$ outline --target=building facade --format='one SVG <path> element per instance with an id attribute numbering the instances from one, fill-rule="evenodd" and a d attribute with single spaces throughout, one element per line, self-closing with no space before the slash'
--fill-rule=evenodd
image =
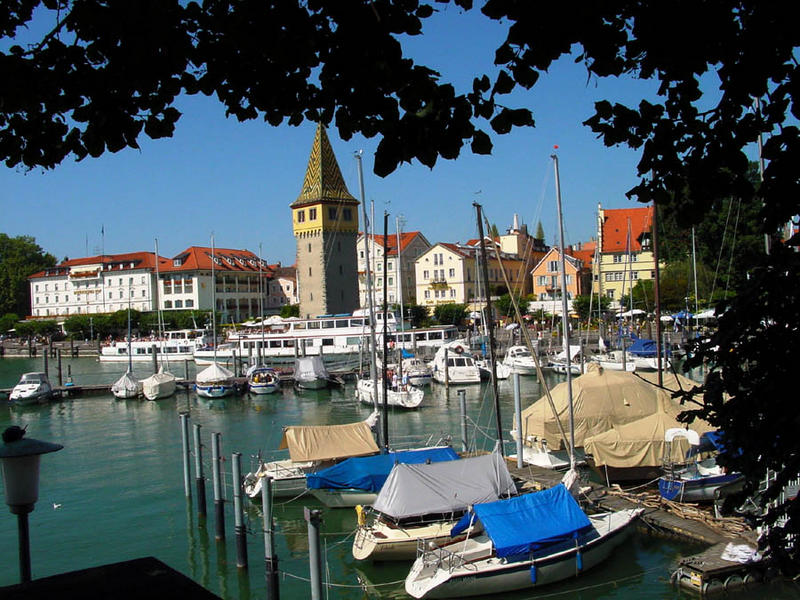
<path id="1" fill-rule="evenodd" d="M 301 316 L 308 317 L 330 314 L 349 313 L 359 307 L 358 294 L 356 252 L 356 242 L 358 231 L 358 201 L 350 194 L 345 185 L 337 162 L 324 128 L 318 125 L 307 168 L 301 194 L 291 205 L 293 231 L 296 241 L 297 283 Z"/>
<path id="2" fill-rule="evenodd" d="M 359 300 L 360 306 L 366 308 L 368 305 L 366 280 L 367 252 L 369 257 L 374 306 L 381 306 L 383 301 L 384 285 L 386 285 L 387 303 L 397 304 L 402 295 L 402 304 L 417 304 L 416 291 L 416 275 L 415 260 L 432 246 L 420 231 L 387 235 L 387 244 L 385 249 L 383 235 L 370 235 L 360 234 L 357 241 Z M 383 269 L 384 254 L 386 255 L 386 273 Z"/>
<path id="3" fill-rule="evenodd" d="M 131 308 L 142 312 L 155 310 L 155 254 L 151 252 L 136 252 L 127 254 L 104 255 L 67 260 L 56 266 L 34 274 L 29 277 L 31 297 L 31 316 L 35 318 L 62 319 L 81 314 L 103 314 Z M 168 260 L 160 257 L 160 265 L 166 267 Z"/>
<path id="4" fill-rule="evenodd" d="M 288 267 L 282 267 L 279 263 L 275 265 L 270 265 L 271 276 L 265 308 L 265 312 L 269 314 L 278 314 L 283 306 L 298 304 L 299 301 L 297 291 L 297 272 L 296 267 L 292 266 Z"/>
<path id="5" fill-rule="evenodd" d="M 594 269 L 594 292 L 607 297 L 612 301 L 612 306 L 617 307 L 621 298 L 629 293 L 639 280 L 655 279 L 655 266 L 652 241 L 653 206 L 624 209 L 604 209 L 598 204 L 597 241 L 599 248 L 599 259 Z"/>
<path id="6" fill-rule="evenodd" d="M 444 243 L 437 243 L 417 258 L 415 265 L 417 303 L 427 307 L 431 313 L 436 305 L 450 303 L 469 304 L 473 310 L 485 302 L 480 264 L 480 250 L 478 246 Z M 494 254 L 487 249 L 487 262 L 490 291 L 492 295 L 508 292 L 503 274 L 504 268 L 514 294 L 529 287 L 530 278 L 525 269 L 525 261 L 503 253 L 499 262 Z"/>
<path id="7" fill-rule="evenodd" d="M 559 247 L 552 247 L 532 271 L 533 291 L 534 301 L 529 304 L 529 310 L 542 310 L 554 314 L 562 314 L 562 300 L 561 253 Z M 571 310 L 572 302 L 576 296 L 591 293 L 591 269 L 580 259 L 573 255 L 572 248 L 568 248 L 564 258 L 566 281 L 566 295 L 568 302 L 568 309 Z"/>

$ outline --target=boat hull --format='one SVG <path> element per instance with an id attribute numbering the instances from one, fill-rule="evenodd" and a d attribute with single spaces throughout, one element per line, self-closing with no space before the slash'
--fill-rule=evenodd
<path id="1" fill-rule="evenodd" d="M 413 527 L 391 527 L 377 520 L 372 526 L 361 526 L 356 530 L 352 550 L 353 557 L 358 560 L 390 561 L 401 560 L 415 560 L 419 542 L 439 545 L 455 541 L 450 536 L 450 531 L 457 521 L 445 521 Z"/>
<path id="2" fill-rule="evenodd" d="M 457 565 L 449 569 L 425 562 L 421 557 L 417 558 L 405 582 L 405 592 L 416 598 L 455 598 L 496 594 L 538 587 L 569 579 L 600 564 L 610 556 L 614 549 L 625 541 L 633 529 L 631 525 L 642 509 L 633 509 L 610 514 L 606 518 L 617 520 L 615 524 L 603 524 L 598 517 L 592 517 L 596 527 L 590 532 L 579 537 L 576 543 L 570 540 L 547 551 L 540 551 L 530 559 L 508 562 L 493 555 Z"/>
<path id="3" fill-rule="evenodd" d="M 310 489 L 309 492 L 319 501 L 328 508 L 353 508 L 359 505 L 365 506 L 373 504 L 377 497 L 377 492 L 355 489 Z"/>
<path id="4" fill-rule="evenodd" d="M 196 384 L 195 389 L 197 395 L 206 398 L 220 398 L 229 396 L 235 394 L 235 387 L 231 384 Z"/>
<path id="5" fill-rule="evenodd" d="M 715 494 L 716 490 L 741 478 L 740 474 L 724 474 L 722 475 L 685 479 L 662 477 L 658 483 L 660 495 L 665 499 L 678 502 L 711 502 L 715 500 Z"/>

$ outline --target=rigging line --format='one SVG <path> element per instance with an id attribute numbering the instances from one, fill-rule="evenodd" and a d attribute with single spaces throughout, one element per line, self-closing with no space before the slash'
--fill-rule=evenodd
<path id="1" fill-rule="evenodd" d="M 713 301 L 714 293 L 716 288 L 716 284 L 723 251 L 732 209 L 733 202 L 732 197 L 729 202 L 728 212 L 722 239 L 720 243 L 720 248 L 717 262 L 714 273 L 714 278 L 712 282 L 711 293 L 709 299 L 709 304 Z"/>
<path id="2" fill-rule="evenodd" d="M 728 271 L 726 277 L 726 285 L 725 287 L 726 295 L 727 297 L 728 289 L 730 284 L 732 263 L 735 249 L 738 226 L 741 204 L 741 200 L 740 197 L 737 201 L 737 209 L 733 232 L 732 237 L 729 260 Z"/>

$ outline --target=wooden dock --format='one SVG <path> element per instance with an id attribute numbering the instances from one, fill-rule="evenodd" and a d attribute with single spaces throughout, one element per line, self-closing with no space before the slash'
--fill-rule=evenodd
<path id="1" fill-rule="evenodd" d="M 588 510 L 613 511 L 630 508 L 644 508 L 640 520 L 640 529 L 652 534 L 670 536 L 705 544 L 707 548 L 700 553 L 683 559 L 671 577 L 675 584 L 696 592 L 703 596 L 746 586 L 767 579 L 771 572 L 768 565 L 760 560 L 746 563 L 736 562 L 721 558 L 730 544 L 755 551 L 756 545 L 756 534 L 739 518 L 715 518 L 710 509 L 667 501 L 661 498 L 656 491 L 626 491 L 616 486 L 609 487 L 581 479 L 582 501 Z M 539 467 L 527 465 L 521 469 L 516 467 L 516 461 L 506 459 L 512 477 L 522 482 L 522 487 L 534 490 L 550 488 L 561 481 L 563 473 Z"/>

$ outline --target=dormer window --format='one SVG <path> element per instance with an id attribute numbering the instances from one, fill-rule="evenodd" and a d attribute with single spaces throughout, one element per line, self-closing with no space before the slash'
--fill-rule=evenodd
<path id="1" fill-rule="evenodd" d="M 177 258 L 173 260 L 173 266 L 178 267 L 180 267 L 182 264 L 182 260 L 179 258 Z"/>

